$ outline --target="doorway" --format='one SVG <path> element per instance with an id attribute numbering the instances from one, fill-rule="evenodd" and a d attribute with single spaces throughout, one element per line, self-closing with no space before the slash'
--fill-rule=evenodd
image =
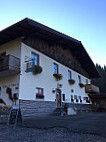
<path id="1" fill-rule="evenodd" d="M 57 104 L 57 108 L 61 108 L 61 90 L 59 89 L 57 89 L 56 96 Z"/>
<path id="2" fill-rule="evenodd" d="M 1 97 L 1 85 L 0 87 L 0 99 Z"/>

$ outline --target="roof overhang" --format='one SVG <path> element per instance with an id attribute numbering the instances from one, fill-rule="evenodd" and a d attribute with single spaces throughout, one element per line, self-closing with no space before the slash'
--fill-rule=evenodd
<path id="1" fill-rule="evenodd" d="M 48 27 L 39 23 L 28 18 L 26 18 L 21 21 L 1 31 L 0 32 L 0 45 L 1 45 L 8 42 L 16 39 L 20 37 L 26 37 L 30 35 L 35 35 L 33 36 L 39 37 L 46 40 L 51 44 L 53 43 L 57 43 L 61 45 L 66 49 L 68 48 L 72 52 L 73 56 L 77 59 L 88 74 L 90 79 L 95 78 L 101 77 L 100 76 L 93 62 L 86 51 L 81 42 L 71 37 L 59 32 Z"/>

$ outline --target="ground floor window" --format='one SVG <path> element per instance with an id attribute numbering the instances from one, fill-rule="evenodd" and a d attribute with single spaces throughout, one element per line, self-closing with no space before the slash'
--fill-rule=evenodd
<path id="1" fill-rule="evenodd" d="M 81 103 L 82 101 L 81 96 L 78 96 L 78 97 L 80 101 Z"/>
<path id="2" fill-rule="evenodd" d="M 43 88 L 38 88 L 37 86 L 36 91 L 36 99 L 44 99 L 44 92 Z"/>
<path id="3" fill-rule="evenodd" d="M 78 101 L 77 95 L 74 95 L 74 101 L 75 99 L 77 103 Z"/>
<path id="4" fill-rule="evenodd" d="M 71 102 L 74 102 L 74 99 L 72 94 L 71 97 Z"/>

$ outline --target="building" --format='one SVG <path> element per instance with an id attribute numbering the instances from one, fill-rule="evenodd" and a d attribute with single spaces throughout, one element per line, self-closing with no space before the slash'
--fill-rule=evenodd
<path id="1" fill-rule="evenodd" d="M 101 77 L 96 69 L 94 64 L 83 46 L 81 42 L 71 37 L 56 31 L 50 28 L 32 20 L 25 17 L 25 19 L 5 29 L 0 32 L 0 91 L 1 103 L 3 106 L 3 103 L 10 106 L 15 104 L 20 106 L 24 113 L 26 112 L 25 116 L 26 115 L 34 115 L 35 112 L 41 112 L 43 116 L 45 113 L 49 114 L 55 111 L 56 108 L 61 108 L 66 102 L 68 105 L 69 108 L 73 105 L 79 106 L 79 108 L 85 108 L 90 106 L 91 102 L 88 95 L 85 91 L 85 85 L 91 83 L 91 79 L 94 78 Z"/>

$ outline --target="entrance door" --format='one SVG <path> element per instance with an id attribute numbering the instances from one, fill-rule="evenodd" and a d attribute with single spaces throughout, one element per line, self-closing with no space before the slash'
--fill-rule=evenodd
<path id="1" fill-rule="evenodd" d="M 1 97 L 1 86 L 0 88 L 0 99 Z"/>
<path id="2" fill-rule="evenodd" d="M 61 90 L 59 89 L 57 89 L 56 97 L 57 101 L 57 108 L 60 108 L 61 106 Z"/>

